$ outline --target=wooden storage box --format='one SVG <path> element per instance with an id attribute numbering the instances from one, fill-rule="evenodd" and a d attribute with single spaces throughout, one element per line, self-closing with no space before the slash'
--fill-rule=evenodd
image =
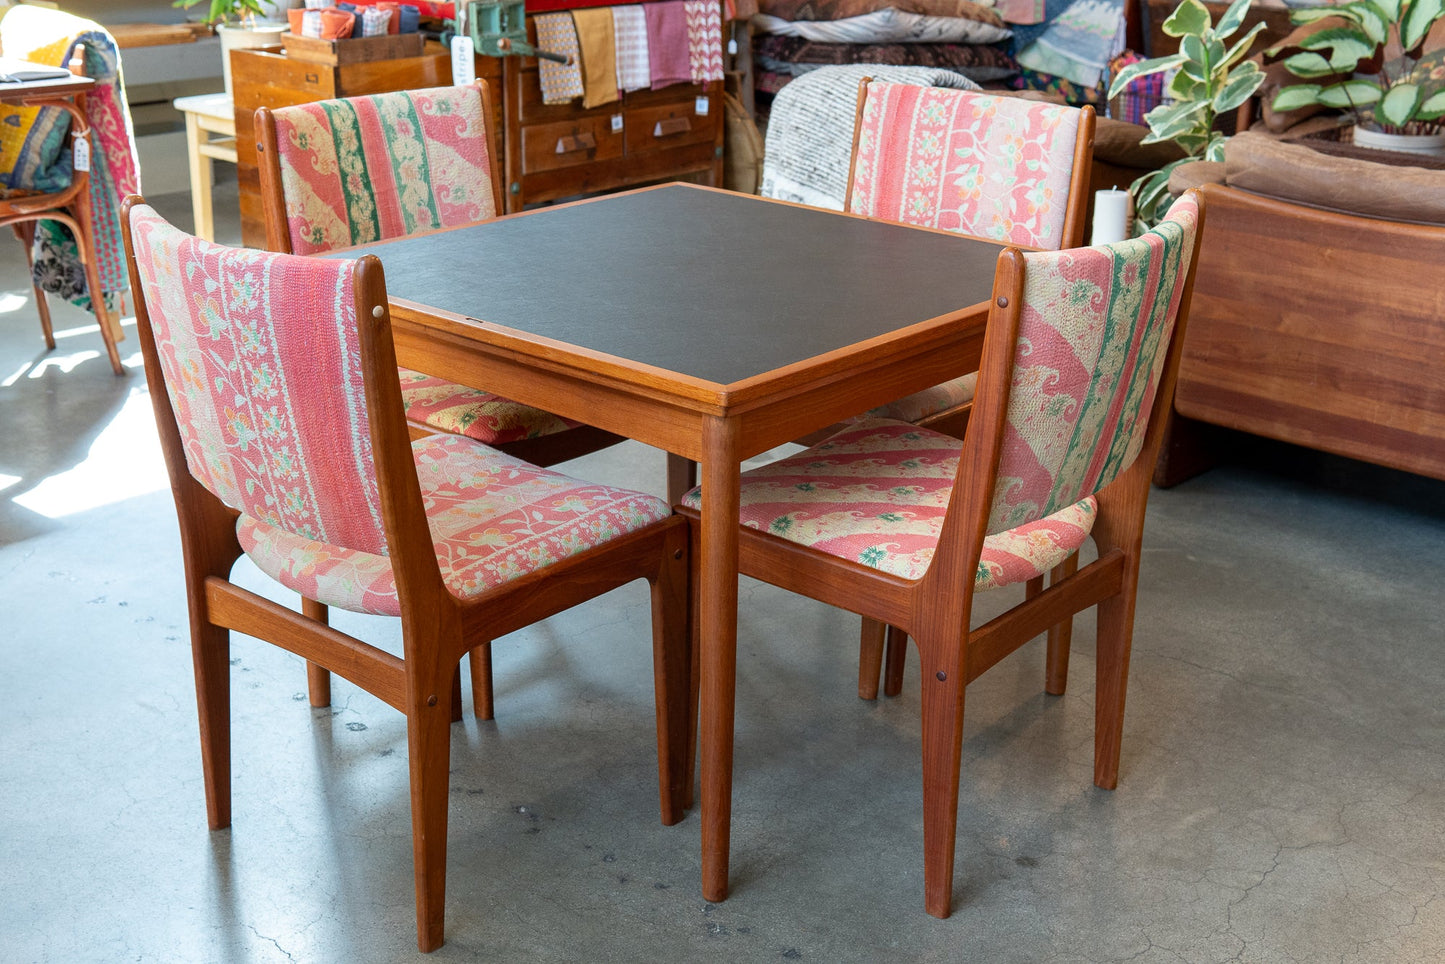
<path id="1" fill-rule="evenodd" d="M 392 34 L 369 37 L 357 37 L 338 40 L 327 40 L 301 36 L 288 32 L 281 34 L 286 56 L 290 59 L 333 66 L 420 56 L 424 48 L 424 36 L 419 33 Z"/>

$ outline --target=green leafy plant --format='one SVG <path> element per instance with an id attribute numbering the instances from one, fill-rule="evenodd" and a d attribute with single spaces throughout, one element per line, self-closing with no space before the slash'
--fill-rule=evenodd
<path id="1" fill-rule="evenodd" d="M 202 2 L 209 2 L 209 12 L 205 22 L 212 24 L 234 21 L 249 25 L 258 19 L 264 18 L 265 11 L 258 0 L 174 0 L 173 7 L 188 9 Z"/>
<path id="2" fill-rule="evenodd" d="M 1251 0 L 1235 0 L 1215 25 L 1201 0 L 1183 0 L 1161 27 L 1167 35 L 1181 39 L 1177 54 L 1140 61 L 1121 70 L 1110 87 L 1109 98 L 1115 97 L 1137 78 L 1163 72 L 1175 71 L 1164 87 L 1165 102 L 1144 115 L 1151 132 L 1140 143 L 1176 142 L 1187 155 L 1135 180 L 1130 188 L 1135 200 L 1136 220 L 1143 228 L 1158 222 L 1169 202 L 1168 179 L 1174 168 L 1191 160 L 1223 160 L 1224 135 L 1214 129 L 1217 116 L 1233 111 L 1246 101 L 1265 80 L 1258 63 L 1244 60 L 1252 41 L 1265 24 L 1257 24 L 1230 48 L 1224 43 L 1240 29 Z"/>
<path id="3" fill-rule="evenodd" d="M 1299 44 L 1301 50 L 1282 61 L 1297 78 L 1333 82 L 1297 84 L 1281 88 L 1273 101 L 1274 110 L 1285 111 L 1313 104 L 1352 112 L 1357 123 L 1386 133 L 1421 134 L 1439 132 L 1445 112 L 1445 90 L 1421 61 L 1422 46 L 1432 27 L 1445 16 L 1445 0 L 1353 0 L 1342 5 L 1303 9 L 1292 13 L 1292 22 L 1305 25 L 1331 16 L 1346 20 L 1345 25 L 1324 27 Z M 1386 62 L 1385 51 L 1397 48 L 1402 55 Z"/>

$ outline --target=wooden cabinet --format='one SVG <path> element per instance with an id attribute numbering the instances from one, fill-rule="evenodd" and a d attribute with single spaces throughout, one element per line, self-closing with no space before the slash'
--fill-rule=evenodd
<path id="1" fill-rule="evenodd" d="M 530 204 L 682 177 L 721 187 L 723 180 L 723 110 L 721 81 L 705 85 L 684 84 L 626 94 L 616 102 L 585 110 L 577 100 L 560 106 L 543 104 L 535 58 L 477 58 L 476 73 L 491 85 L 494 115 L 501 118 L 500 142 L 506 211 L 515 212 Z M 450 84 L 450 55 L 440 44 L 428 44 L 423 56 L 332 66 L 289 59 L 276 50 L 234 52 L 232 62 L 243 242 L 263 247 L 265 236 L 254 135 L 254 112 L 258 106 L 280 107 L 324 99 Z"/>

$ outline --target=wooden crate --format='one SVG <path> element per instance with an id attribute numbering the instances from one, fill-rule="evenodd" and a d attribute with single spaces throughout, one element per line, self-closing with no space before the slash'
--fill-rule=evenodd
<path id="1" fill-rule="evenodd" d="M 287 32 L 281 35 L 286 57 L 295 60 L 332 66 L 420 56 L 424 47 L 424 36 L 419 33 L 394 34 L 333 40 L 306 37 Z"/>

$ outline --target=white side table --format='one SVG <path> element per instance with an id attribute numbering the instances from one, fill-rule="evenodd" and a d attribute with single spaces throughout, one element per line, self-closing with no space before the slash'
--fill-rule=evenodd
<path id="1" fill-rule="evenodd" d="M 220 160 L 235 164 L 237 160 L 234 112 L 231 95 L 224 92 L 176 98 L 173 106 L 185 115 L 195 234 L 207 240 L 214 240 L 212 204 L 212 160 Z"/>

